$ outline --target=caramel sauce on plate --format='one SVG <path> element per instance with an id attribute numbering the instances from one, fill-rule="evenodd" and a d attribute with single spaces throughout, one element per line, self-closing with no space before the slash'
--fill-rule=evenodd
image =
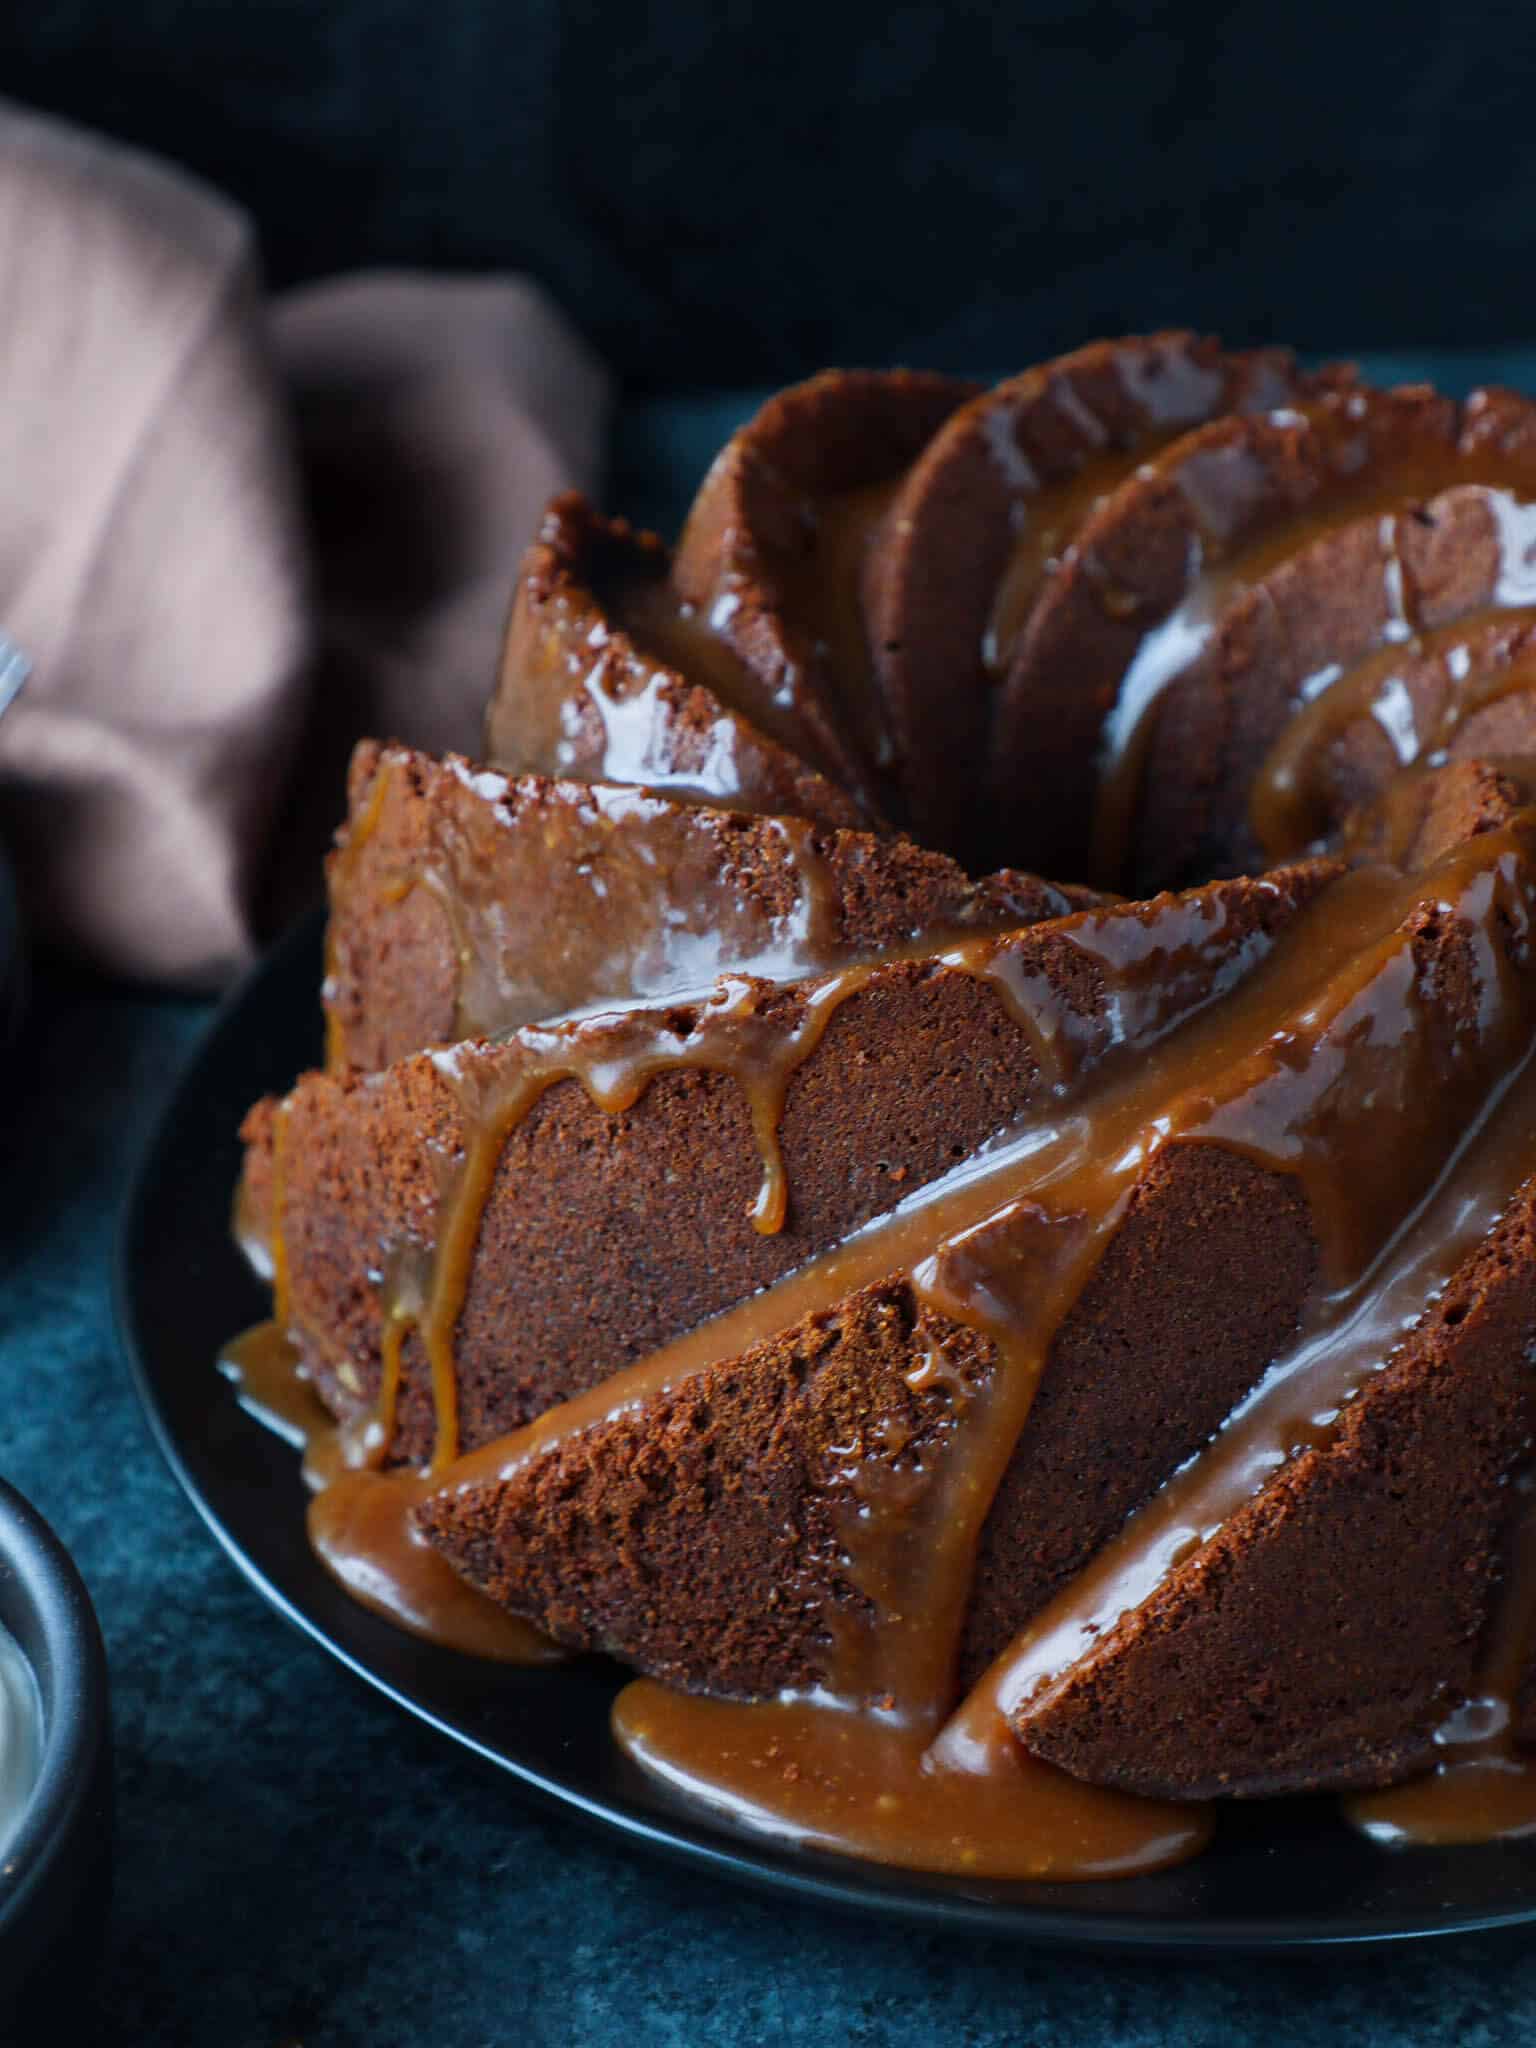
<path id="1" fill-rule="evenodd" d="M 386 1445 L 370 1428 L 350 1435 L 328 1412 L 298 1370 L 298 1354 L 275 1321 L 257 1325 L 231 1341 L 218 1362 L 247 1410 L 303 1453 L 305 1479 L 314 1491 L 308 1514 L 309 1535 L 316 1554 L 354 1599 L 393 1623 L 440 1646 L 497 1661 L 526 1665 L 560 1662 L 564 1652 L 528 1624 L 508 1614 L 464 1582 L 416 1532 L 409 1514 L 433 1483 L 422 1473 L 376 1469 Z"/>

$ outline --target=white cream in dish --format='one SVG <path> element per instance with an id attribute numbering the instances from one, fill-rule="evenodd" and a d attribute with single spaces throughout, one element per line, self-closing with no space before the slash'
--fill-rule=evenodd
<path id="1" fill-rule="evenodd" d="M 0 1628 L 0 1855 L 27 1806 L 38 1776 L 41 1754 L 41 1704 L 34 1673 L 11 1636 Z"/>

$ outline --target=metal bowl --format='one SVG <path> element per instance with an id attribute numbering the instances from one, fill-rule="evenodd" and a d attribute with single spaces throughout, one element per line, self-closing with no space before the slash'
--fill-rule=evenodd
<path id="1" fill-rule="evenodd" d="M 71 1559 L 38 1513 L 11 1487 L 0 1480 L 0 1624 L 14 1640 L 36 1679 L 41 1706 L 42 1732 L 36 1774 L 19 1819 L 0 1844 L 0 2040 L 64 2038 L 58 2029 L 91 1985 L 104 1927 L 112 1858 L 112 1816 L 108 1681 L 101 1635 L 86 1589 Z"/>

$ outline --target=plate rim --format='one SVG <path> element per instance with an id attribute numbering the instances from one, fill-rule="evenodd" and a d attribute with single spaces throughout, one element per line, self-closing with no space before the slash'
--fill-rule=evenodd
<path id="1" fill-rule="evenodd" d="M 1274 1914 L 1216 1922 L 1187 1914 L 1152 1915 L 973 1897 L 934 1888 L 921 1871 L 895 1873 L 900 1889 L 874 1889 L 864 1874 L 880 1867 L 751 1835 L 699 1805 L 696 1816 L 646 1811 L 621 1799 L 599 1797 L 458 1727 L 332 1634 L 246 1550 L 196 1477 L 161 1395 L 135 1289 L 135 1246 L 153 1198 L 159 1164 L 208 1065 L 256 993 L 291 960 L 316 947 L 323 928 L 323 908 L 303 914 L 222 998 L 178 1066 L 153 1124 L 137 1152 L 116 1224 L 111 1257 L 111 1301 L 116 1340 L 154 1444 L 198 1517 L 242 1576 L 286 1623 L 396 1707 L 507 1779 L 520 1798 L 705 1877 L 724 1877 L 757 1893 L 935 1933 L 1004 1937 L 1036 1946 L 1176 1960 L 1355 1952 L 1390 1945 L 1508 1932 L 1536 1923 L 1536 1889 L 1525 1903 L 1497 1909 L 1452 1909 L 1444 1914 L 1405 1912 L 1395 1924 L 1363 1926 Z"/>

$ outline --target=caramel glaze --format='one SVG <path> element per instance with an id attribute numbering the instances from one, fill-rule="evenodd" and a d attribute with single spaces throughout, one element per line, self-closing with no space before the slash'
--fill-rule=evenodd
<path id="1" fill-rule="evenodd" d="M 631 998 L 645 999 L 702 990 L 724 969 L 781 982 L 803 978 L 846 954 L 838 898 L 812 826 L 795 818 L 766 821 L 788 884 L 784 906 L 767 908 L 746 893 L 729 858 L 730 838 L 713 814 L 663 801 L 639 789 L 585 784 L 525 785 L 449 756 L 448 769 L 464 787 L 431 807 L 428 838 L 398 871 L 373 878 L 379 890 L 400 902 L 415 889 L 427 894 L 448 929 L 457 970 L 446 1027 L 381 1049 L 367 1065 L 382 1066 L 423 1044 L 503 1035 L 525 1024 Z M 330 872 L 332 956 L 325 991 L 329 1017 L 337 1018 L 335 945 L 346 934 L 363 863 L 394 783 L 433 766 L 392 748 L 380 755 L 372 784 Z"/>
<path id="2" fill-rule="evenodd" d="M 1433 498 L 1462 484 L 1503 494 L 1495 516 L 1524 504 L 1536 484 L 1536 453 L 1529 448 L 1529 413 L 1518 401 L 1479 395 L 1462 411 L 1417 390 L 1385 394 L 1343 389 L 1253 418 L 1226 417 L 1165 444 L 1090 510 L 1020 628 L 999 703 L 994 752 L 997 803 L 1013 849 L 1070 871 L 1122 877 L 1131 853 L 1151 738 L 1169 689 L 1220 646 L 1242 597 L 1324 536 L 1356 521 L 1405 518 Z M 1066 764 L 1064 777 L 1020 815 L 1017 777 L 1037 752 L 1042 721 Z M 1399 548 L 1382 569 L 1388 597 L 1382 637 L 1403 638 L 1404 578 Z M 1083 844 L 1073 817 L 1090 803 L 1095 734 L 1100 752 L 1092 849 Z M 1477 602 L 1521 603 L 1518 574 Z M 1183 779 L 1176 755 L 1168 765 L 1176 783 Z"/>
<path id="3" fill-rule="evenodd" d="M 620 1692 L 611 1718 L 615 1739 L 644 1769 L 746 1827 L 800 1844 L 896 1866 L 994 1879 L 1083 1880 L 1144 1874 L 1188 1860 L 1207 1844 L 1214 1829 L 1209 1810 L 1130 1797 L 1084 1784 L 1027 1756 L 1005 1733 L 984 1768 L 951 1769 L 921 1738 L 879 1716 L 793 1698 L 751 1705 L 691 1696 L 639 1679 Z"/>
<path id="4" fill-rule="evenodd" d="M 401 1627 L 436 1644 L 497 1661 L 527 1665 L 562 1661 L 564 1652 L 546 1637 L 475 1591 L 421 1538 L 409 1514 L 431 1485 L 423 1474 L 375 1469 L 384 1444 L 378 1431 L 348 1432 L 323 1406 L 302 1373 L 297 1352 L 274 1319 L 240 1334 L 223 1351 L 218 1364 L 248 1411 L 303 1453 L 303 1477 L 314 1493 L 308 1516 L 309 1537 L 318 1557 L 356 1601 Z"/>
<path id="5" fill-rule="evenodd" d="M 1357 791 L 1338 792 L 1333 773 L 1340 744 L 1368 722 L 1391 750 L 1387 770 L 1444 765 L 1454 741 L 1476 715 L 1508 697 L 1536 691 L 1536 611 L 1528 605 L 1452 623 L 1383 645 L 1352 666 L 1331 665 L 1302 684 L 1299 705 L 1275 741 L 1253 783 L 1249 811 L 1255 838 L 1270 861 L 1291 860 L 1334 830 Z"/>
<path id="6" fill-rule="evenodd" d="M 1192 803 L 1207 811 L 1203 842 L 1182 852 L 1217 866 L 1242 867 L 1251 856 L 1245 829 L 1252 783 L 1261 817 L 1274 815 L 1264 757 L 1296 711 L 1327 688 L 1327 668 L 1345 671 L 1384 647 L 1412 646 L 1425 634 L 1478 611 L 1527 610 L 1536 594 L 1536 446 L 1530 405 L 1499 394 L 1475 393 L 1457 417 L 1407 393 L 1326 401 L 1254 428 L 1245 451 L 1250 473 L 1231 493 L 1207 489 L 1190 514 L 1198 542 L 1186 594 L 1138 643 L 1103 733 L 1093 871 L 1167 880 L 1177 871 L 1179 850 L 1148 865 L 1138 849 Z M 1336 586 L 1333 610 L 1317 602 L 1310 566 Z M 1313 633 L 1327 645 L 1321 666 L 1310 658 Z M 1347 564 L 1338 552 L 1354 531 L 1360 540 Z M 1306 490 L 1291 473 L 1304 450 Z M 1339 597 L 1340 577 L 1362 586 Z"/>
<path id="7" fill-rule="evenodd" d="M 1533 888 L 1529 818 L 1455 849 L 1422 878 L 1359 870 L 1329 888 L 1260 970 L 1081 1103 L 1026 1122 L 1008 1142 L 788 1279 L 501 1441 L 437 1471 L 445 1490 L 504 1486 L 559 1445 L 872 1283 L 905 1272 L 918 1300 L 989 1339 L 995 1364 L 983 1386 L 951 1384 L 953 1419 L 942 1454 L 921 1471 L 903 1471 L 874 1434 L 845 1477 L 844 1541 L 851 1580 L 869 1593 L 874 1624 L 834 1630 L 816 1695 L 749 1705 L 687 1700 L 644 1682 L 620 1700 L 615 1727 L 645 1764 L 749 1820 L 858 1855 L 986 1874 L 1093 1875 L 1163 1864 L 1198 1847 L 1202 1825 L 1022 1767 L 1009 1716 L 1189 1546 L 1186 1503 L 1194 1486 L 1203 1537 L 1361 1385 L 1532 1165 L 1526 1097 L 1536 994 L 1529 970 Z M 1223 1145 L 1300 1179 L 1320 1244 L 1324 1287 L 1292 1355 L 1278 1362 L 1218 1438 L 1125 1532 L 1106 1566 L 1094 1566 L 1002 1660 L 951 1721 L 956 1649 L 979 1532 L 1059 1328 L 1151 1158 L 1167 1143 Z M 1458 971 L 1424 942 L 1446 924 L 1461 934 L 1460 973 L 1473 994 L 1458 1008 L 1442 990 Z M 963 1793 L 934 1798 L 934 1776 L 976 1781 Z M 1008 1821 L 985 1826 L 991 1799 Z M 1068 1641 L 1060 1626 L 1085 1606 Z"/>

